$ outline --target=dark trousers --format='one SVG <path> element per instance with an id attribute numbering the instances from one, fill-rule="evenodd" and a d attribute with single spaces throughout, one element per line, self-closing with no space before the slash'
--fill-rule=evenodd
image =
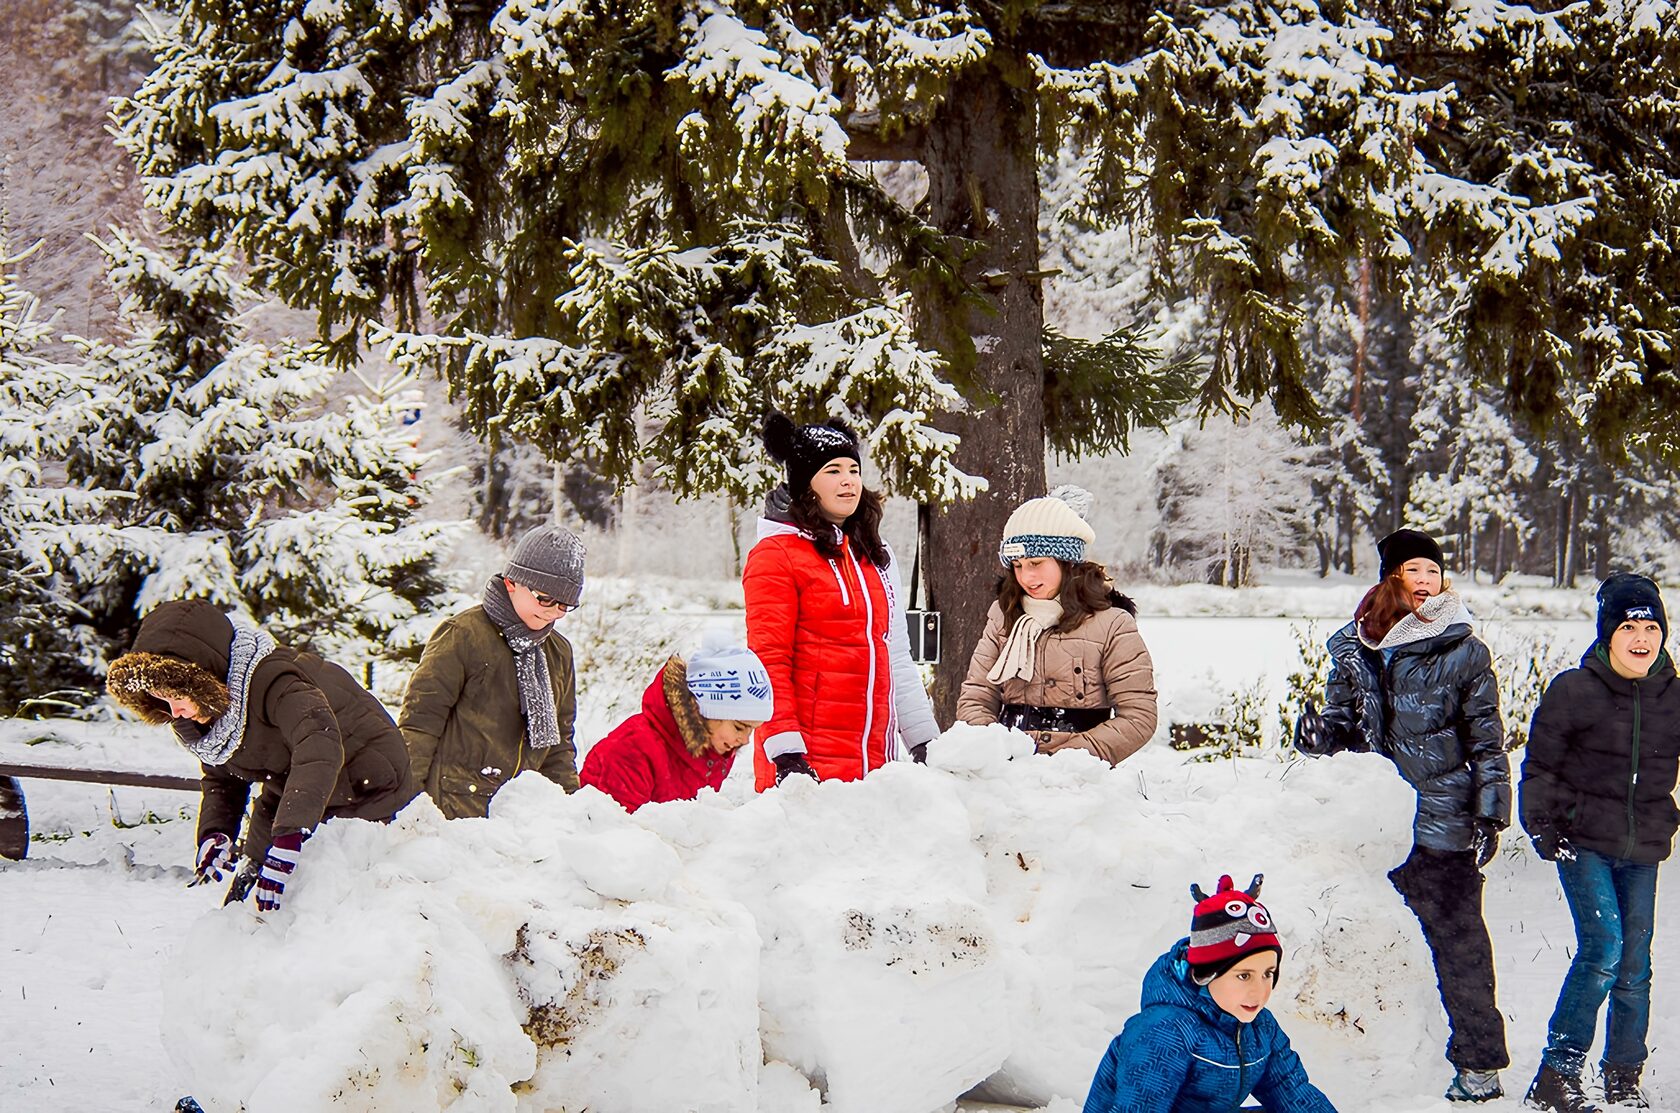
<path id="1" fill-rule="evenodd" d="M 1433 959 L 1440 995 L 1452 1029 L 1446 1056 L 1457 1069 L 1483 1071 L 1509 1066 L 1502 1015 L 1496 1005 L 1492 946 L 1481 911 L 1483 879 L 1471 851 L 1440 851 L 1414 845 L 1406 861 L 1387 875 L 1419 922 Z"/>

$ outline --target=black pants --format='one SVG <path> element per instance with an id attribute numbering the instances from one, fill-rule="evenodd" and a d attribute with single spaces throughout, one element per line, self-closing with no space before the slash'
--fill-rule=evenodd
<path id="1" fill-rule="evenodd" d="M 1471 851 L 1439 851 L 1414 845 L 1407 860 L 1387 875 L 1419 921 L 1434 962 L 1440 995 L 1452 1029 L 1446 1058 L 1458 1069 L 1485 1071 L 1509 1066 L 1503 1018 L 1495 1002 L 1495 978 L 1491 943 L 1481 911 L 1483 879 Z"/>

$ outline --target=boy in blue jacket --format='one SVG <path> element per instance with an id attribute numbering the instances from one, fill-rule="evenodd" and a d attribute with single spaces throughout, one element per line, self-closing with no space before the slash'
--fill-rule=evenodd
<path id="1" fill-rule="evenodd" d="M 1266 1005 L 1275 985 L 1282 950 L 1268 911 L 1257 900 L 1262 878 L 1256 874 L 1248 890 L 1237 890 L 1229 876 L 1222 876 L 1213 896 L 1191 885 L 1196 902 L 1190 934 L 1155 962 L 1142 984 L 1142 1008 L 1111 1043 L 1097 1071 L 1082 1113 L 1230 1113 L 1252 1094 L 1267 1113 L 1336 1113 L 1328 1099 L 1309 1082 L 1304 1068 Z"/>

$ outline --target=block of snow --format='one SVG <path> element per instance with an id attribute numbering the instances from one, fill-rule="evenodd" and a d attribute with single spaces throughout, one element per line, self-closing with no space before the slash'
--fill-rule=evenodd
<path id="1" fill-rule="evenodd" d="M 1199 765 L 1166 748 L 1147 747 L 1116 769 L 1080 751 L 1033 757 L 1018 734 L 998 728 L 958 728 L 930 746 L 930 766 L 895 763 L 854 784 L 794 779 L 767 794 L 716 794 L 627 813 L 598 791 L 568 795 L 538 775 L 521 775 L 498 794 L 489 818 L 449 821 L 423 796 L 388 825 L 337 820 L 309 840 L 280 912 L 260 919 L 246 905 L 209 911 L 186 931 L 169 973 L 164 1043 L 205 1107 L 286 1112 L 344 1104 L 369 1113 L 576 1108 L 615 1113 L 689 1109 L 720 1113 L 813 1113 L 819 1106 L 845 1113 L 930 1113 L 966 1094 L 1042 1106 L 1081 1098 L 1107 1042 L 1137 1007 L 1142 974 L 1189 927 L 1189 883 L 1260 872 L 1287 951 L 1273 1009 L 1302 1050 L 1383 1069 L 1398 1049 L 1421 1062 L 1443 1038 L 1426 948 L 1385 875 L 1409 847 L 1412 794 L 1383 758 L 1361 754 L 1314 761 L 1255 758 Z"/>

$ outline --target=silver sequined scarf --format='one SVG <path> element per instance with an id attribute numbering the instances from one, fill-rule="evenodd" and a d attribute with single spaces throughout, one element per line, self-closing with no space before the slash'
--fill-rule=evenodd
<path id="1" fill-rule="evenodd" d="M 177 729 L 177 738 L 205 765 L 216 766 L 224 764 L 244 741 L 248 720 L 248 698 L 250 681 L 259 663 L 278 646 L 276 641 L 262 629 L 235 626 L 227 681 L 230 698 L 230 709 L 201 732 L 190 727 L 186 730 Z"/>
<path id="2" fill-rule="evenodd" d="M 552 623 L 538 631 L 528 628 L 515 610 L 501 576 L 492 576 L 486 586 L 483 598 L 484 611 L 497 626 L 515 655 L 516 674 L 529 745 L 535 749 L 545 749 L 561 743 L 554 697 L 547 661 L 543 648 L 553 629 Z"/>

